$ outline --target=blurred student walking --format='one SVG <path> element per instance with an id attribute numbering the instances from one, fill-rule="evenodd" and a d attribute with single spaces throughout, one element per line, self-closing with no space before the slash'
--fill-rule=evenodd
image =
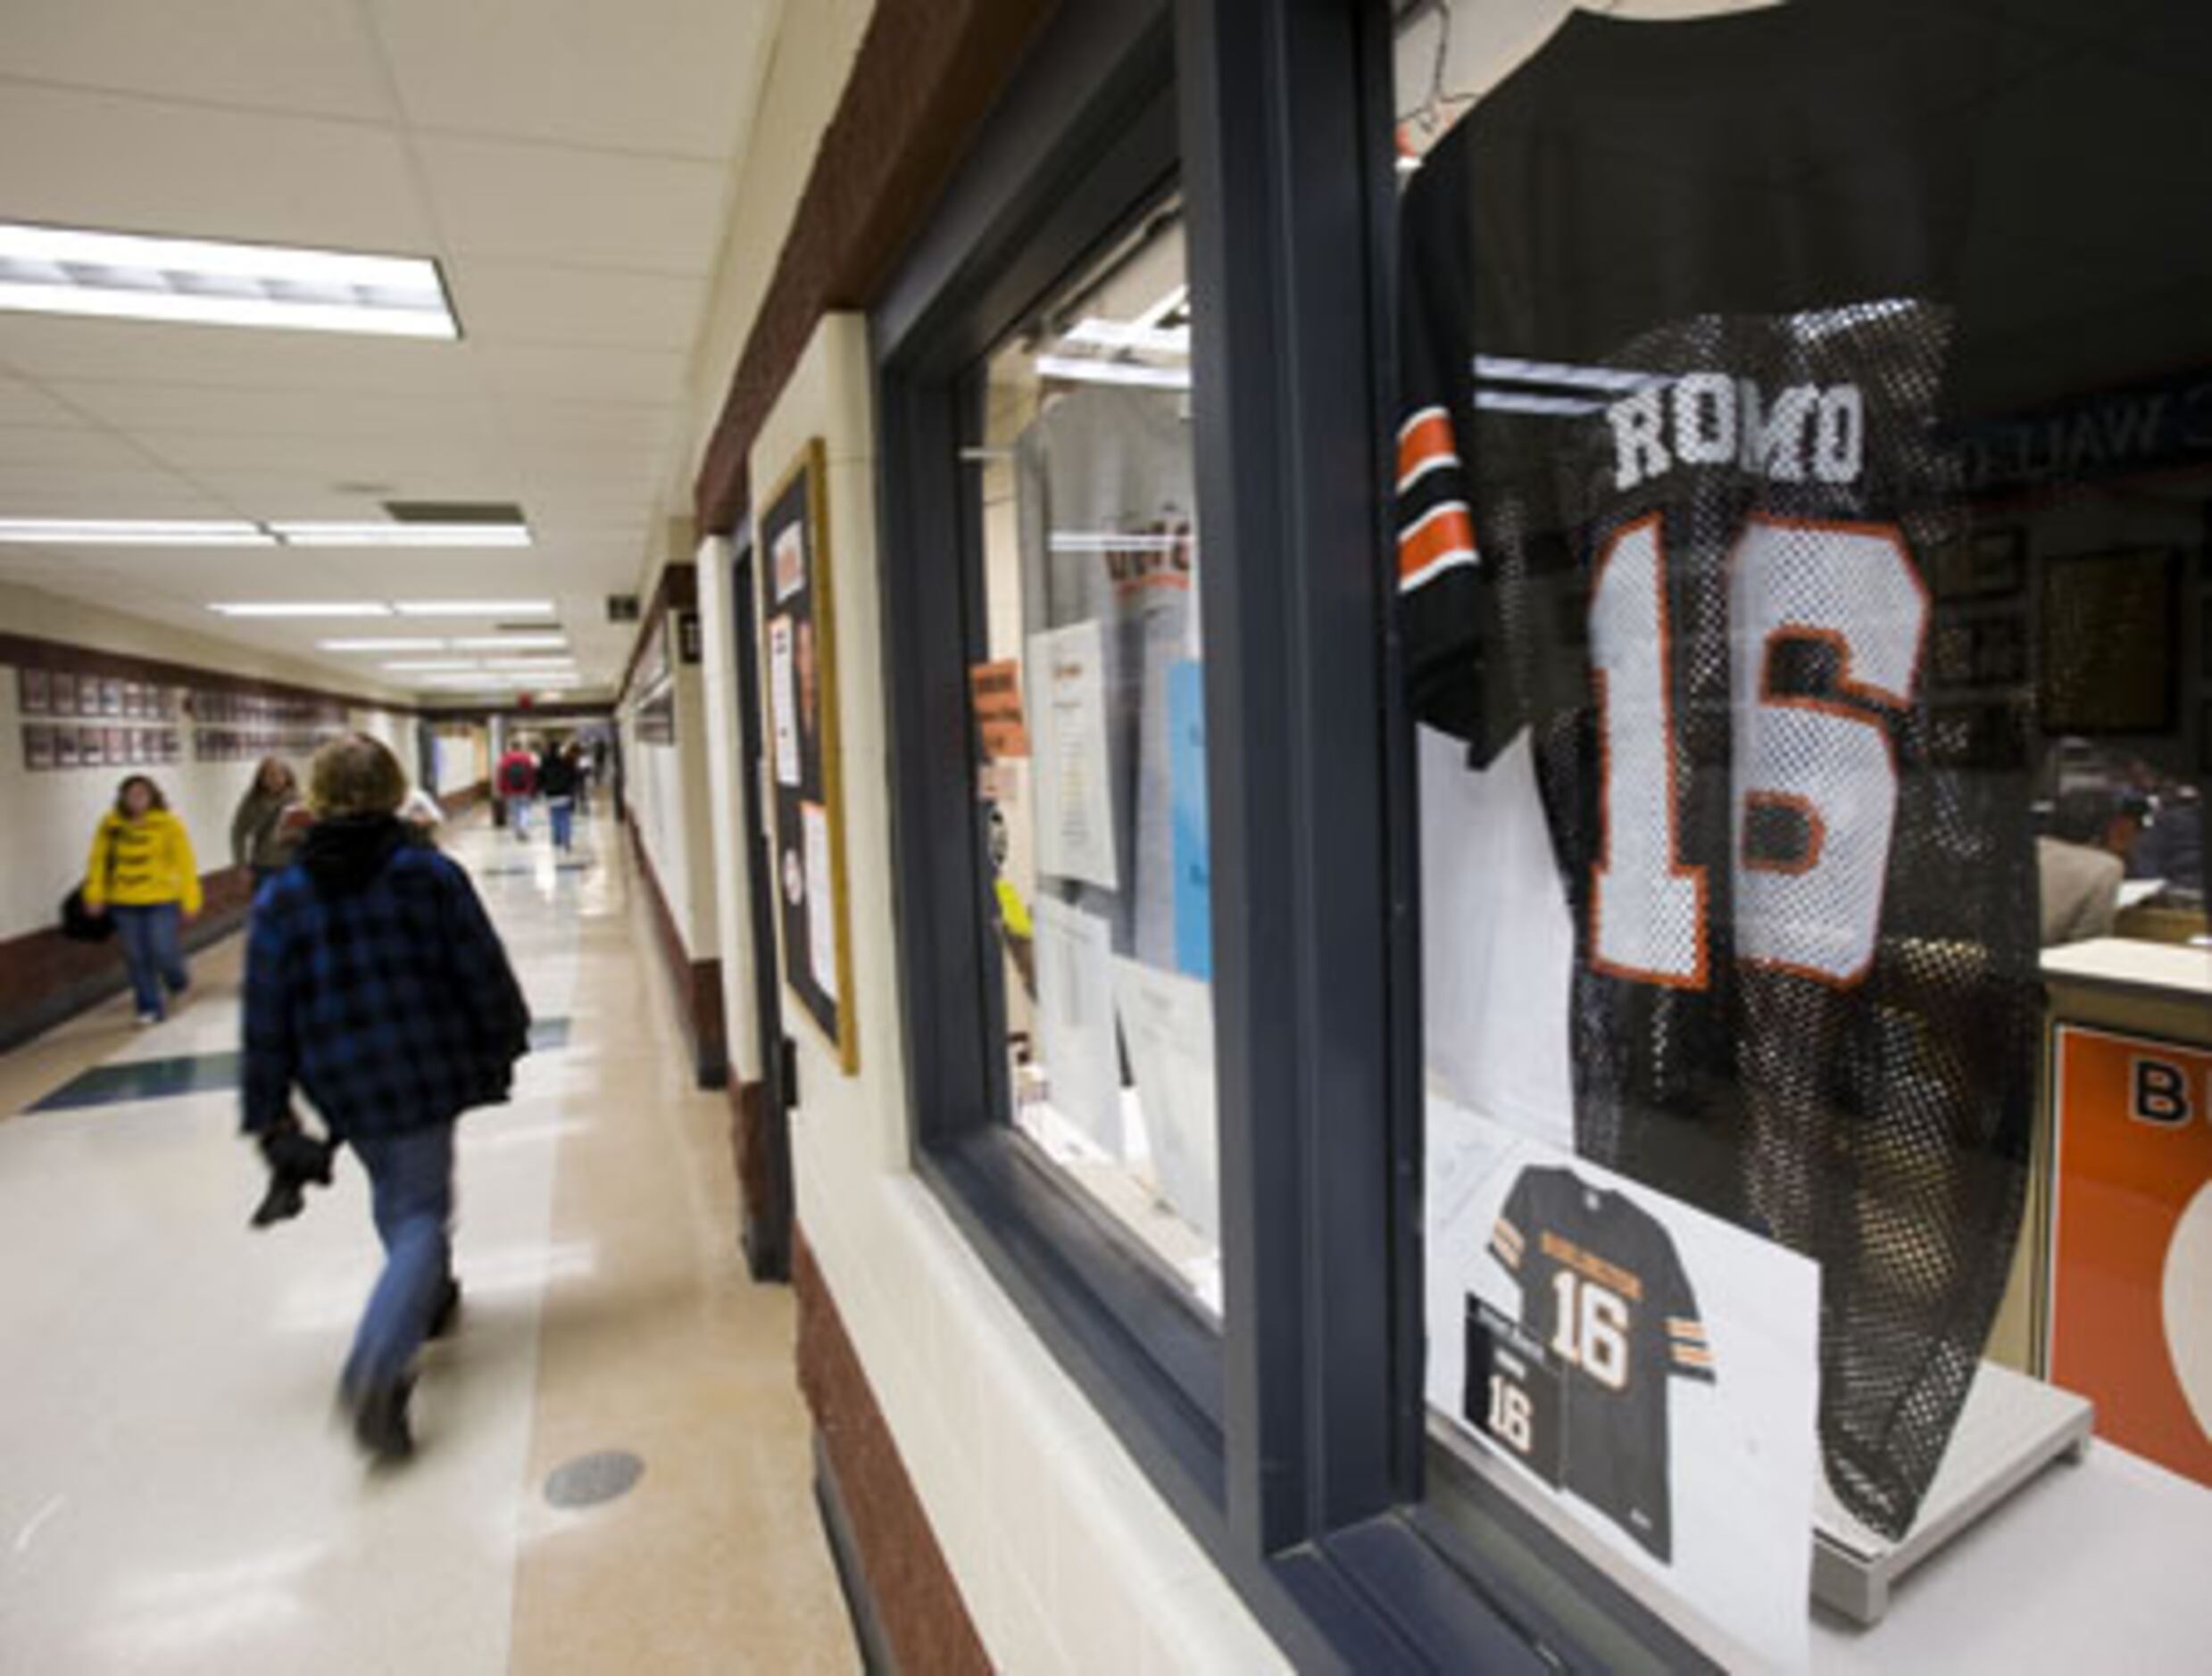
<path id="1" fill-rule="evenodd" d="M 353 734 L 326 744 L 312 760 L 309 794 L 315 818 L 297 860 L 262 888 L 249 931 L 245 988 L 243 1129 L 259 1141 L 275 1174 L 285 1171 L 283 1138 L 297 1131 L 289 1103 L 295 1085 L 309 1098 L 336 1139 L 353 1149 L 370 1176 L 373 1218 L 387 1257 L 341 1377 L 340 1394 L 361 1446 L 381 1461 L 399 1460 L 414 1448 L 407 1412 L 420 1343 L 451 1325 L 461 1297 L 450 1255 L 455 1122 L 464 1109 L 508 1099 L 514 1061 L 527 1050 L 529 1014 L 503 950 L 463 869 L 437 850 L 410 842 L 396 814 L 407 792 L 404 773 L 388 748 L 369 735 Z"/>
<path id="2" fill-rule="evenodd" d="M 125 956 L 140 1025 L 157 1024 L 166 1016 L 165 997 L 181 995 L 190 982 L 181 944 L 181 920 L 201 911 L 202 890 L 188 835 L 151 777 L 133 774 L 121 782 L 114 807 L 96 826 L 87 862 L 82 898 L 88 911 L 112 917 Z"/>

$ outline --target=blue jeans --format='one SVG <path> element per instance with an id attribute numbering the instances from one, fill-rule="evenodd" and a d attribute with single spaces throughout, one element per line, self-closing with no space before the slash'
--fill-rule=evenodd
<path id="1" fill-rule="evenodd" d="M 566 850 L 571 847 L 574 803 L 570 798 L 554 797 L 546 800 L 551 824 L 553 843 L 556 850 Z"/>
<path id="2" fill-rule="evenodd" d="M 510 796 L 507 801 L 508 822 L 518 840 L 527 840 L 528 834 L 528 820 L 531 799 L 521 796 Z"/>
<path id="3" fill-rule="evenodd" d="M 348 1139 L 370 1177 L 374 1221 L 386 1253 L 386 1266 L 369 1300 L 345 1367 L 341 1389 L 350 1396 L 388 1388 L 405 1376 L 426 1335 L 451 1273 L 450 1228 L 453 1206 L 453 1124 L 449 1121 L 400 1134 Z"/>
<path id="4" fill-rule="evenodd" d="M 180 907 L 176 902 L 137 906 L 109 905 L 127 964 L 137 1010 L 141 1016 L 164 1016 L 163 984 L 170 994 L 182 993 L 189 981 L 180 943 Z"/>

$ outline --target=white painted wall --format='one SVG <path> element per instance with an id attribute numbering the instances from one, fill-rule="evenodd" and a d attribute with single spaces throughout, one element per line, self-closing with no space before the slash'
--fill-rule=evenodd
<path id="1" fill-rule="evenodd" d="M 696 556 L 703 644 L 707 790 L 704 804 L 710 830 L 712 865 L 718 885 L 717 916 L 724 975 L 725 1031 L 733 1077 L 741 1083 L 759 1081 L 764 1071 L 751 999 L 757 993 L 749 911 L 751 850 L 745 828 L 735 636 L 731 543 L 717 536 L 702 542 Z"/>
<path id="2" fill-rule="evenodd" d="M 62 898 L 81 879 L 93 831 L 125 776 L 142 772 L 153 777 L 186 826 L 203 873 L 229 866 L 229 824 L 258 766 L 252 760 L 202 763 L 193 759 L 191 720 L 177 718 L 184 749 L 179 762 L 137 767 L 115 765 L 29 772 L 24 763 L 18 678 L 14 668 L 0 665 L 0 819 L 7 838 L 5 866 L 0 867 L 0 940 L 55 925 Z M 12 632 L 68 644 L 170 661 L 220 674 L 325 686 L 328 672 L 256 654 L 248 649 L 16 587 L 0 586 L 0 620 Z M 349 710 L 350 723 L 390 742 L 412 772 L 412 718 L 359 706 Z"/>
<path id="3" fill-rule="evenodd" d="M 802 1099 L 793 1122 L 799 1216 L 910 1474 L 995 1665 L 1012 1672 L 1264 1672 L 1288 1668 L 1283 1656 L 997 1285 L 909 1162 L 910 1113 L 898 1015 L 875 501 L 871 384 L 864 319 L 844 314 L 823 321 L 750 459 L 753 483 L 776 482 L 811 436 L 827 439 L 829 549 L 832 552 L 860 1071 L 851 1079 L 804 1015 L 792 1013 Z M 708 654 L 730 680 L 728 637 L 707 636 Z M 714 808 L 726 825 L 732 799 L 718 792 Z M 733 1006 L 751 1003 L 732 983 Z"/>
<path id="4" fill-rule="evenodd" d="M 675 693 L 676 743 L 650 744 L 638 739 L 633 709 L 626 707 L 620 718 L 626 773 L 625 793 L 629 810 L 690 959 L 715 958 L 721 946 L 709 781 L 710 748 L 705 718 L 707 687 L 703 666 L 681 661 L 674 611 L 666 628 Z"/>

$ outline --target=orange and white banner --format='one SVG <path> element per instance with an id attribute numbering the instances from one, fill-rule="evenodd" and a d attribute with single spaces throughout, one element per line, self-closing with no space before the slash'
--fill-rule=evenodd
<path id="1" fill-rule="evenodd" d="M 2056 1186 L 2050 1367 L 2053 1381 L 2094 1400 L 2099 1434 L 2197 1481 L 2212 1486 L 2212 1050 L 2062 1024 L 2056 1033 Z"/>

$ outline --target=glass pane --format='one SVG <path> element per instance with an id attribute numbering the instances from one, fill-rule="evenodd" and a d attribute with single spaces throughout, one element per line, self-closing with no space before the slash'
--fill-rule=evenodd
<path id="1" fill-rule="evenodd" d="M 1206 1312 L 1219 1313 L 1218 1198 L 1213 1087 L 1202 644 L 1198 606 L 1186 275 L 1179 206 L 1158 206 L 986 357 L 974 483 L 980 497 L 985 651 L 970 672 L 980 794 L 990 803 L 995 935 L 1001 946 L 1012 1123 Z"/>
<path id="2" fill-rule="evenodd" d="M 1629 0 L 1599 10 L 1525 3 L 1399 7 L 1402 175 L 1398 578 L 1418 737 L 1427 1107 L 1425 1313 L 1438 1499 L 1506 1564 L 1543 1571 L 1482 1509 L 1509 1502 L 1724 1663 L 1784 1666 L 1842 1655 L 1843 1615 L 1811 1620 L 1807 1597 L 1922 1539 L 1979 1496 L 1996 1505 L 1863 1647 L 1901 1668 L 1958 1647 L 2062 1658 L 1989 1604 L 2025 1585 L 2066 1619 L 2114 1633 L 2110 1585 L 2154 1638 L 2202 1611 L 2158 1559 L 2159 1533 L 2212 1527 L 2212 950 L 2205 918 L 2202 801 L 2212 767 L 2212 346 L 2204 8 L 2068 0 Z M 2089 1423 L 2100 1446 L 2043 1497 L 2004 1494 Z M 2128 1564 L 2091 1564 L 2067 1531 L 2093 1499 Z"/>

